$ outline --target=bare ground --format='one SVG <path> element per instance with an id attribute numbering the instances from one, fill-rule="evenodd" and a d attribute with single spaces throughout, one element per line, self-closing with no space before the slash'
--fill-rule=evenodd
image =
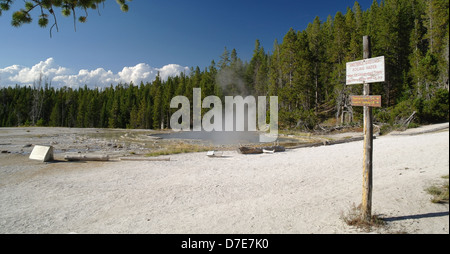
<path id="1" fill-rule="evenodd" d="M 205 152 L 170 155 L 171 161 L 122 161 L 115 159 L 108 162 L 65 162 L 62 155 L 69 152 L 109 153 L 115 157 L 133 154 L 145 154 L 147 150 L 156 149 L 163 141 L 148 137 L 149 131 L 49 128 L 0 128 L 0 150 L 8 152 L 0 154 L 0 233 L 248 233 L 364 233 L 365 231 L 346 225 L 341 217 L 351 206 L 360 204 L 362 183 L 362 141 L 336 145 L 296 149 L 274 154 L 242 155 L 233 150 L 225 149 L 223 158 L 208 158 Z M 377 233 L 426 233 L 449 234 L 449 204 L 434 204 L 430 202 L 431 196 L 424 191 L 428 186 L 442 182 L 441 176 L 449 174 L 449 135 L 448 124 L 428 127 L 398 135 L 381 136 L 374 141 L 374 180 L 373 211 L 387 222 L 386 226 L 370 231 Z M 33 144 L 52 144 L 56 150 L 56 161 L 51 163 L 28 160 Z"/>

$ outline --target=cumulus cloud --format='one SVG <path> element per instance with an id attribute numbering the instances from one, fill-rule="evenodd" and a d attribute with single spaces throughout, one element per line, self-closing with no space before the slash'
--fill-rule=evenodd
<path id="1" fill-rule="evenodd" d="M 188 72 L 190 68 L 174 64 L 169 64 L 160 68 L 152 67 L 145 63 L 140 63 L 134 66 L 129 67 L 125 67 L 117 73 L 102 68 L 98 68 L 94 70 L 88 70 L 84 69 L 80 70 L 76 73 L 65 67 L 58 66 L 53 58 L 49 58 L 31 67 L 16 65 L 9 66 L 5 68 L 0 68 L 0 87 L 19 85 L 31 85 L 34 81 L 38 80 L 41 74 L 49 82 L 54 86 L 59 87 L 67 86 L 76 88 L 86 85 L 89 87 L 103 87 L 120 83 L 129 83 L 140 84 L 140 82 L 150 82 L 154 80 L 159 73 L 162 80 L 166 80 L 168 77 L 177 75 L 183 72 Z"/>
<path id="2" fill-rule="evenodd" d="M 140 80 L 147 80 L 151 79 L 152 80 L 156 77 L 157 73 L 155 68 L 153 68 L 146 64 L 142 63 L 139 64 L 133 67 L 124 67 L 122 71 L 118 73 L 119 76 L 121 80 L 129 80 L 134 82 L 135 83 Z"/>
<path id="3" fill-rule="evenodd" d="M 175 76 L 181 73 L 182 72 L 189 72 L 189 68 L 187 67 L 183 67 L 179 65 L 175 64 L 169 64 L 165 66 L 156 70 L 160 72 L 160 76 L 162 80 L 167 80 L 167 78 L 171 76 Z"/>
<path id="4" fill-rule="evenodd" d="M 28 67 L 17 65 L 10 66 L 0 70 L 0 85 L 3 85 L 3 83 L 24 84 L 32 84 L 34 81 L 39 79 L 41 72 L 46 78 L 51 79 L 56 76 L 64 75 L 68 73 L 68 70 L 69 69 L 54 65 L 54 58 L 49 58 L 45 61 L 42 61 L 30 68 Z"/>

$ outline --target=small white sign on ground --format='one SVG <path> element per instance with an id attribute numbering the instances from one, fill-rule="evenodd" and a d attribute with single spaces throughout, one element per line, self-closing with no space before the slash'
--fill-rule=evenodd
<path id="1" fill-rule="evenodd" d="M 42 162 L 54 161 L 53 151 L 53 147 L 51 146 L 45 146 L 35 145 L 29 157 L 29 159 L 34 160 L 38 160 Z"/>
<path id="2" fill-rule="evenodd" d="M 385 81 L 385 62 L 384 55 L 380 57 L 371 58 L 358 61 L 350 62 L 346 63 L 346 83 L 347 85 L 368 83 L 383 82 Z"/>

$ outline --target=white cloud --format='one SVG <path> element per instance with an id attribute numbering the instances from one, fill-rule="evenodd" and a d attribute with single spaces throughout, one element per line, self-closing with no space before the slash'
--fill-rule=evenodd
<path id="1" fill-rule="evenodd" d="M 49 58 L 45 61 L 42 61 L 32 67 L 31 68 L 17 65 L 9 66 L 4 69 L 0 69 L 0 85 L 3 85 L 3 83 L 24 84 L 31 84 L 35 81 L 39 79 L 41 72 L 46 79 L 47 77 L 50 81 L 54 76 L 65 75 L 69 69 L 54 65 L 54 58 Z"/>
<path id="2" fill-rule="evenodd" d="M 107 71 L 102 68 L 98 68 L 91 71 L 83 69 L 78 72 L 78 74 L 67 75 L 63 75 L 54 77 L 51 81 L 53 85 L 59 86 L 78 87 L 86 85 L 90 87 L 99 87 L 108 86 L 112 84 L 114 85 L 118 83 L 116 75 L 111 71 Z"/>
<path id="3" fill-rule="evenodd" d="M 139 64 L 133 67 L 124 67 L 122 71 L 118 73 L 119 76 L 121 81 L 132 81 L 136 84 L 142 80 L 152 80 L 156 77 L 155 68 L 153 68 L 146 64 L 142 63 Z"/>
<path id="4" fill-rule="evenodd" d="M 183 72 L 189 73 L 189 68 L 187 67 L 183 67 L 179 65 L 175 64 L 169 64 L 161 68 L 157 69 L 160 73 L 160 76 L 162 80 L 167 80 L 167 78 L 171 76 L 175 76 Z"/>
<path id="5" fill-rule="evenodd" d="M 152 67 L 145 63 L 140 63 L 135 66 L 125 67 L 119 73 L 114 73 L 110 70 L 106 70 L 102 68 L 98 68 L 94 70 L 89 70 L 83 69 L 78 71 L 78 73 L 72 72 L 67 68 L 56 65 L 54 58 L 49 58 L 45 61 L 42 61 L 31 67 L 16 65 L 9 66 L 0 70 L 0 87 L 19 85 L 29 85 L 38 80 L 41 73 L 46 81 L 47 80 L 55 87 L 61 87 L 65 86 L 72 87 L 81 87 L 86 84 L 90 87 L 104 87 L 113 84 L 133 82 L 135 84 L 140 84 L 140 82 L 149 82 L 153 81 L 159 71 L 161 79 L 165 80 L 170 76 L 175 76 L 182 72 L 188 72 L 189 68 L 175 64 L 171 64 L 158 68 Z"/>

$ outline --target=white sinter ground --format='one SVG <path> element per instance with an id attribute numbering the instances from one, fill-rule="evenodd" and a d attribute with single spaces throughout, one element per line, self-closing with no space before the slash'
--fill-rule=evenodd
<path id="1" fill-rule="evenodd" d="M 364 231 L 346 225 L 340 216 L 361 202 L 363 142 L 350 143 L 328 146 L 295 149 L 273 154 L 243 155 L 233 151 L 225 151 L 222 158 L 210 158 L 204 153 L 170 155 L 171 161 L 147 161 L 73 162 L 41 163 L 19 154 L 0 154 L 0 233 L 243 233 L 359 233 Z M 373 212 L 388 221 L 386 227 L 372 231 L 382 233 L 449 233 L 449 204 L 434 204 L 430 202 L 431 196 L 424 190 L 428 187 L 448 181 L 440 177 L 449 174 L 449 130 L 417 135 L 393 135 L 414 133 L 396 133 L 374 139 Z"/>

